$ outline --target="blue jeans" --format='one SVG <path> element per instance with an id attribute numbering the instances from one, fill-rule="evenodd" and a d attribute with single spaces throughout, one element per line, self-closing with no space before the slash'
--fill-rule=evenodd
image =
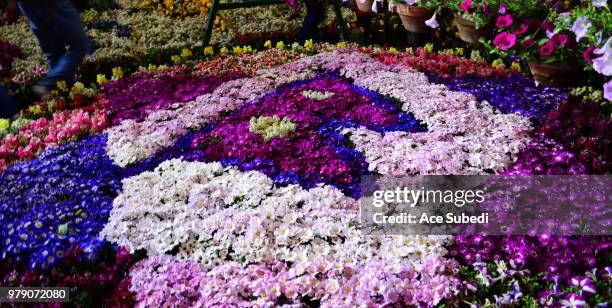
<path id="1" fill-rule="evenodd" d="M 74 83 L 74 75 L 77 67 L 81 62 L 85 55 L 90 52 L 91 47 L 89 39 L 84 30 L 83 24 L 78 11 L 69 0 L 64 0 L 60 1 L 19 1 L 18 6 L 22 13 L 28 17 L 30 26 L 33 32 L 37 38 L 40 46 L 48 61 L 48 71 L 47 78 L 39 83 L 39 84 L 54 88 L 58 80 L 63 80 L 69 83 Z"/>
<path id="2" fill-rule="evenodd" d="M 18 112 L 18 109 L 16 104 L 9 95 L 7 89 L 3 87 L 0 83 L 0 118 L 9 118 L 11 117 Z"/>

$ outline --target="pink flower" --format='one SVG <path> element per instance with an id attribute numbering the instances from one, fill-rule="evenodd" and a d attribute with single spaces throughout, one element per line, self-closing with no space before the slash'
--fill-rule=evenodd
<path id="1" fill-rule="evenodd" d="M 489 4 L 487 3 L 483 3 L 482 5 L 482 9 L 485 15 L 490 17 L 491 16 L 493 15 L 490 10 Z"/>
<path id="2" fill-rule="evenodd" d="M 513 31 L 515 34 L 520 35 L 526 33 L 528 29 L 528 25 L 527 24 L 523 24 L 521 25 Z"/>
<path id="3" fill-rule="evenodd" d="M 564 34 L 555 34 L 552 39 L 556 42 L 554 43 L 564 46 L 566 46 L 569 40 L 569 39 L 568 35 Z"/>
<path id="4" fill-rule="evenodd" d="M 517 38 L 516 34 L 511 34 L 507 32 L 502 32 L 497 35 L 492 43 L 501 49 L 502 50 L 506 50 L 510 49 L 515 46 Z"/>
<path id="5" fill-rule="evenodd" d="M 591 64 L 593 63 L 593 59 L 594 59 L 600 56 L 601 55 L 598 55 L 594 54 L 594 50 L 597 48 L 593 45 L 591 45 L 583 52 L 583 56 L 588 63 Z"/>
<path id="6" fill-rule="evenodd" d="M 465 0 L 465 1 L 461 3 L 460 7 L 462 10 L 467 12 L 469 9 L 472 3 L 472 1 L 470 0 Z"/>
<path id="7" fill-rule="evenodd" d="M 499 28 L 504 28 L 509 27 L 513 24 L 513 20 L 511 16 L 512 15 L 502 15 L 497 18 L 496 25 Z"/>
<path id="8" fill-rule="evenodd" d="M 553 40 L 549 40 L 548 42 L 541 46 L 540 51 L 540 55 L 544 57 L 548 57 L 552 55 L 554 53 L 555 49 L 555 44 Z"/>

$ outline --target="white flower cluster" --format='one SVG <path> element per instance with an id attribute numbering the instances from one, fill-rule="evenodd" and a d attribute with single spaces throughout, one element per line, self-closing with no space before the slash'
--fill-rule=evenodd
<path id="1" fill-rule="evenodd" d="M 301 93 L 304 97 L 319 101 L 327 99 L 332 97 L 336 94 L 333 92 L 323 92 L 312 90 L 306 90 Z"/>
<path id="2" fill-rule="evenodd" d="M 413 114 L 429 128 L 427 133 L 414 133 L 394 132 L 383 135 L 363 128 L 350 129 L 344 132 L 351 134 L 351 139 L 356 145 L 358 150 L 363 151 L 372 171 L 393 175 L 418 174 L 475 174 L 499 172 L 516 159 L 517 153 L 529 143 L 528 133 L 531 127 L 528 119 L 516 114 L 502 114 L 496 111 L 486 102 L 478 103 L 471 94 L 450 91 L 442 85 L 425 83 L 408 70 L 400 68 L 395 70 L 381 71 L 356 77 L 355 83 L 397 99 L 404 103 L 402 109 Z"/>
<path id="3" fill-rule="evenodd" d="M 331 186 L 321 186 L 306 190 L 296 185 L 280 188 L 274 187 L 271 179 L 259 172 L 242 172 L 229 168 L 224 168 L 218 163 L 185 162 L 181 160 L 171 160 L 163 163 L 153 171 L 124 180 L 124 192 L 115 199 L 109 221 L 101 234 L 108 240 L 131 250 L 145 249 L 150 257 L 172 253 L 180 259 L 190 259 L 212 267 L 229 261 L 250 262 L 281 261 L 302 264 L 317 258 L 354 265 L 373 259 L 399 260 L 408 258 L 418 260 L 428 254 L 444 255 L 445 251 L 442 245 L 449 238 L 444 236 L 365 236 L 359 229 L 359 211 L 357 202 Z"/>

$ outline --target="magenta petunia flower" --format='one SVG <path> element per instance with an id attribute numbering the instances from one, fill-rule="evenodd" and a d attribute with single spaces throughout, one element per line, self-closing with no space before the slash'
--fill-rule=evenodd
<path id="1" fill-rule="evenodd" d="M 466 0 L 461 3 L 460 7 L 462 10 L 467 12 L 469 9 L 472 3 L 472 1 L 470 0 Z"/>
<path id="2" fill-rule="evenodd" d="M 496 25 L 499 28 L 506 28 L 512 26 L 513 22 L 511 15 L 502 15 L 497 18 Z"/>
<path id="3" fill-rule="evenodd" d="M 564 34 L 555 34 L 552 39 L 554 40 L 555 44 L 557 44 L 563 46 L 567 46 L 569 39 L 568 35 Z"/>
<path id="4" fill-rule="evenodd" d="M 515 46 L 517 38 L 516 34 L 512 34 L 507 32 L 502 32 L 497 35 L 494 40 L 493 43 L 495 45 L 500 49 L 502 50 L 506 50 L 510 49 Z"/>
<path id="5" fill-rule="evenodd" d="M 548 42 L 541 46 L 540 51 L 540 55 L 544 57 L 547 57 L 552 56 L 555 50 L 555 44 L 553 40 L 549 40 Z"/>
<path id="6" fill-rule="evenodd" d="M 528 39 L 524 41 L 521 44 L 521 46 L 524 48 L 529 48 L 533 47 L 536 43 L 535 40 L 532 39 Z"/>
<path id="7" fill-rule="evenodd" d="M 514 34 L 521 35 L 527 32 L 528 28 L 529 28 L 527 24 L 523 24 L 521 25 L 512 32 L 516 33 Z"/>
<path id="8" fill-rule="evenodd" d="M 598 55 L 594 54 L 594 50 L 597 48 L 593 45 L 591 45 L 583 52 L 583 56 L 588 63 L 591 64 L 593 63 L 593 59 L 594 59 L 600 56 L 601 55 Z"/>

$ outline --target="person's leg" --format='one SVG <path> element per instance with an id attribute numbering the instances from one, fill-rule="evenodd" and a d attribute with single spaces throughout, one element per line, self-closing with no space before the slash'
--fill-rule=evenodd
<path id="1" fill-rule="evenodd" d="M 324 7 L 322 1 L 318 0 L 309 0 L 311 1 L 306 1 L 307 13 L 304 19 L 302 28 L 298 34 L 297 39 L 298 43 L 303 43 L 308 39 L 312 38 L 315 32 L 318 25 L 324 16 Z"/>
<path id="2" fill-rule="evenodd" d="M 66 51 L 64 43 L 55 36 L 52 25 L 48 23 L 44 15 L 45 15 L 44 6 L 49 6 L 49 5 L 24 2 L 18 2 L 18 6 L 23 15 L 25 15 L 28 19 L 30 27 L 37 39 L 41 48 L 47 59 L 48 65 L 48 70 L 51 71 L 57 64 L 59 60 Z"/>
<path id="3" fill-rule="evenodd" d="M 48 73 L 46 79 L 38 84 L 51 88 L 55 87 L 57 81 L 62 80 L 72 83 L 74 79 L 74 75 L 76 68 L 83 58 L 90 50 L 90 43 L 86 33 L 85 33 L 79 13 L 72 3 L 68 0 L 63 0 L 46 3 L 44 1 L 31 3 L 23 2 L 19 3 L 25 15 L 30 19 L 32 28 L 36 33 L 42 48 L 49 51 L 48 57 L 50 64 Z M 69 46 L 67 51 L 65 46 Z"/>
<path id="4" fill-rule="evenodd" d="M 53 29 L 57 37 L 61 38 L 64 44 L 68 45 L 68 49 L 60 58 L 56 65 L 48 72 L 48 78 L 52 81 L 65 80 L 70 84 L 74 82 L 74 75 L 77 67 L 83 59 L 90 51 L 91 47 L 89 39 L 84 29 L 84 26 L 79 13 L 75 6 L 68 0 L 63 0 L 54 4 L 51 12 L 49 18 L 53 23 Z"/>
<path id="5" fill-rule="evenodd" d="M 18 108 L 17 105 L 11 97 L 10 97 L 6 88 L 0 84 L 0 118 L 10 118 L 18 112 Z"/>

